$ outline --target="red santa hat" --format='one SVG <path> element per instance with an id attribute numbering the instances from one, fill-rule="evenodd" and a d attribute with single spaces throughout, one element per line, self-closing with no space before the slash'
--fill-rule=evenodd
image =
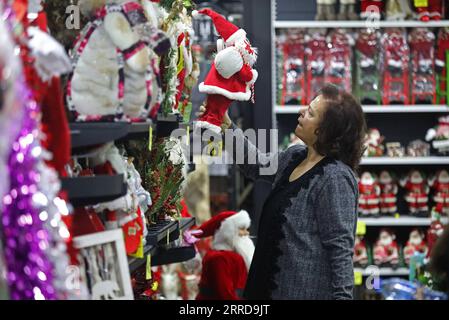
<path id="1" fill-rule="evenodd" d="M 243 228 L 249 228 L 251 220 L 247 211 L 242 210 L 238 212 L 234 211 L 228 211 L 222 212 L 202 224 L 198 229 L 204 232 L 198 237 L 204 238 L 215 235 L 219 231 L 227 226 L 231 226 L 236 229 Z M 229 236 L 235 236 L 233 234 Z"/>
<path id="2" fill-rule="evenodd" d="M 199 14 L 208 15 L 212 20 L 214 24 L 217 31 L 220 35 L 225 41 L 227 45 L 231 45 L 235 43 L 235 42 L 239 40 L 246 39 L 246 32 L 242 29 L 240 29 L 236 26 L 230 22 L 224 17 L 213 10 L 208 8 L 197 11 L 195 9 L 192 13 L 192 17 L 197 17 Z"/>

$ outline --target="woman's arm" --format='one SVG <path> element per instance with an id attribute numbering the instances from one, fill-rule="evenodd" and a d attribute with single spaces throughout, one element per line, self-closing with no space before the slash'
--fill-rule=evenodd
<path id="1" fill-rule="evenodd" d="M 351 177 L 349 173 L 335 172 L 327 179 L 317 197 L 317 218 L 320 237 L 322 245 L 326 249 L 332 275 L 332 293 L 333 299 L 353 299 L 353 294 L 354 277 L 353 270 L 353 254 L 354 242 L 357 219 L 357 191 L 354 186 Z"/>

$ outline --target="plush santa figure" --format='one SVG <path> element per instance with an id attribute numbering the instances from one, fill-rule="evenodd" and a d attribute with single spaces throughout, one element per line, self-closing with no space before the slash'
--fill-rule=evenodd
<path id="1" fill-rule="evenodd" d="M 430 179 L 429 184 L 435 191 L 434 198 L 433 198 L 437 205 L 437 209 L 439 214 L 449 216 L 449 174 L 447 170 L 442 170 L 437 173 L 435 178 Z"/>
<path id="2" fill-rule="evenodd" d="M 197 300 L 239 300 L 246 284 L 247 276 L 255 248 L 247 230 L 250 225 L 250 217 L 246 211 L 235 212 L 233 211 L 227 211 L 219 214 L 204 223 L 198 229 L 204 232 L 200 237 L 214 236 L 212 247 L 203 258 L 202 272 Z"/>
<path id="3" fill-rule="evenodd" d="M 393 232 L 387 229 L 382 229 L 380 232 L 379 237 L 374 246 L 373 251 L 374 259 L 374 263 L 378 266 L 388 266 L 394 268 L 398 266 L 399 260 L 399 251 L 397 243 L 395 240 L 396 236 Z"/>
<path id="4" fill-rule="evenodd" d="M 210 9 L 204 9 L 192 12 L 194 17 L 200 14 L 208 15 L 212 20 L 218 33 L 223 38 L 218 40 L 217 47 L 218 52 L 209 72 L 204 82 L 199 85 L 199 91 L 208 94 L 205 106 L 207 111 L 196 121 L 196 127 L 210 129 L 220 134 L 223 117 L 230 105 L 234 100 L 241 101 L 254 101 L 254 85 L 258 77 L 258 73 L 253 67 L 257 59 L 257 50 L 251 46 L 250 42 L 246 39 L 246 32 L 229 22 L 222 16 Z"/>
<path id="5" fill-rule="evenodd" d="M 415 8 L 418 15 L 418 18 L 422 21 L 437 20 L 441 20 L 443 0 L 428 0 L 426 1 L 414 1 Z"/>
<path id="6" fill-rule="evenodd" d="M 401 186 L 405 188 L 407 192 L 405 199 L 408 204 L 409 208 L 411 214 L 419 215 L 423 214 L 427 215 L 428 207 L 428 197 L 429 189 L 427 185 L 427 182 L 424 176 L 421 172 L 417 170 L 413 170 L 404 178 L 400 182 Z"/>
<path id="7" fill-rule="evenodd" d="M 368 216 L 373 215 L 377 216 L 379 213 L 379 208 L 380 198 L 379 200 L 380 193 L 380 189 L 377 181 L 373 174 L 369 172 L 364 172 L 361 176 L 359 183 L 359 211 L 362 216 Z"/>
<path id="8" fill-rule="evenodd" d="M 363 236 L 357 235 L 355 239 L 354 254 L 353 259 L 354 267 L 359 267 L 363 268 L 367 266 L 369 261 L 368 258 L 367 248 L 365 242 L 363 238 Z"/>
<path id="9" fill-rule="evenodd" d="M 384 141 L 384 137 L 381 135 L 379 130 L 375 128 L 371 128 L 373 129 L 369 129 L 366 142 L 365 143 L 367 148 L 366 149 L 364 156 L 374 157 L 375 156 L 382 156 L 384 153 L 384 147 L 382 143 Z"/>
<path id="10" fill-rule="evenodd" d="M 407 242 L 403 252 L 404 254 L 404 259 L 406 264 L 409 265 L 410 261 L 410 259 L 414 254 L 416 252 L 427 254 L 428 249 L 427 245 L 425 241 L 424 233 L 418 229 L 413 229 L 410 234 L 409 236 L 409 240 Z"/>
<path id="11" fill-rule="evenodd" d="M 443 116 L 438 119 L 438 125 L 435 127 L 428 130 L 425 137 L 426 141 L 431 141 L 433 140 L 432 144 L 433 148 L 437 149 L 439 153 L 445 154 L 449 152 L 449 116 Z"/>
<path id="12" fill-rule="evenodd" d="M 384 0 L 361 0 L 360 3 L 360 17 L 363 19 L 376 18 L 374 19 L 380 20 L 381 17 L 384 9 Z"/>
<path id="13" fill-rule="evenodd" d="M 380 209 L 381 213 L 386 214 L 393 214 L 397 212 L 397 199 L 398 185 L 389 172 L 384 170 L 380 174 L 379 179 L 379 183 L 381 191 L 380 198 Z"/>
<path id="14" fill-rule="evenodd" d="M 430 226 L 427 232 L 428 252 L 427 257 L 430 257 L 432 249 L 439 238 L 443 234 L 444 228 L 444 226 L 441 221 L 441 217 L 439 213 L 437 212 L 441 210 L 441 205 L 437 205 L 435 209 L 432 213 L 432 221 Z"/>

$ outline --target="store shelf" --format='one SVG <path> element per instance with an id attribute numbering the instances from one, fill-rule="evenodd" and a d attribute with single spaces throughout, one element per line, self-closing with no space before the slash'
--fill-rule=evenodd
<path id="1" fill-rule="evenodd" d="M 449 157 L 428 156 L 430 157 L 396 157 L 398 158 L 392 157 L 366 157 L 362 158 L 361 165 L 449 165 Z"/>
<path id="2" fill-rule="evenodd" d="M 401 216 L 398 218 L 391 217 L 369 218 L 359 218 L 359 222 L 364 222 L 368 226 L 428 226 L 432 223 L 430 218 L 420 218 L 408 216 Z"/>
<path id="3" fill-rule="evenodd" d="M 144 258 L 128 258 L 130 272 L 132 273 L 145 263 L 146 263 L 146 258 L 149 254 L 152 256 L 151 261 L 152 266 L 167 264 L 176 263 L 192 259 L 196 255 L 195 248 L 192 246 L 168 248 L 161 247 L 167 239 L 167 234 L 169 234 L 168 241 L 170 241 L 178 239 L 180 232 L 188 229 L 195 225 L 195 218 L 183 218 L 178 221 L 170 221 L 166 223 L 161 223 L 149 228 L 149 233 L 147 237 L 147 244 L 144 249 Z"/>
<path id="4" fill-rule="evenodd" d="M 167 243 L 178 238 L 173 236 L 174 232 L 179 229 L 178 221 L 161 221 L 153 225 L 148 226 L 148 234 L 146 238 L 148 245 L 156 245 L 163 240 L 167 242 Z"/>
<path id="5" fill-rule="evenodd" d="M 120 141 L 134 139 L 144 138 L 148 137 L 150 127 L 156 128 L 151 122 L 133 123 L 115 123 L 111 122 L 93 123 L 86 122 L 84 123 L 71 123 L 70 128 L 72 144 L 72 154 L 78 154 L 83 151 L 84 153 L 86 148 L 92 147 L 114 141 Z"/>
<path id="6" fill-rule="evenodd" d="M 395 270 L 396 269 L 390 268 L 380 268 L 379 271 L 379 275 L 382 276 L 408 276 L 409 274 L 409 269 L 405 268 L 399 268 Z M 358 272 L 362 273 L 363 276 L 367 276 L 374 275 L 373 269 L 354 268 L 354 272 Z"/>
<path id="7" fill-rule="evenodd" d="M 289 28 L 378 28 L 401 27 L 411 28 L 424 27 L 449 27 L 449 20 L 434 21 L 424 22 L 411 20 L 399 21 L 370 21 L 361 20 L 357 21 L 274 21 L 274 28 L 282 29 Z"/>
<path id="8" fill-rule="evenodd" d="M 61 178 L 62 187 L 61 189 L 67 192 L 71 204 L 76 207 L 90 205 L 111 201 L 126 195 L 127 191 L 127 186 L 124 182 L 124 178 L 123 174 L 111 176 L 103 175 L 68 178 Z"/>
<path id="9" fill-rule="evenodd" d="M 449 112 L 449 106 L 445 105 L 378 105 L 374 106 L 368 105 L 364 105 L 362 110 L 366 113 L 445 113 Z M 307 106 L 303 106 L 299 105 L 295 106 L 289 106 L 275 105 L 275 114 L 298 114 L 301 109 L 307 108 Z"/>

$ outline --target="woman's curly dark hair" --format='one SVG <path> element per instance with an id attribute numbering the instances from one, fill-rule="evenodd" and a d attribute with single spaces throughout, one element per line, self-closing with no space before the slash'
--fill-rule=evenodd
<path id="1" fill-rule="evenodd" d="M 344 91 L 340 90 L 335 85 L 326 85 L 321 89 L 320 94 L 324 97 L 326 104 L 326 109 L 323 115 L 317 130 L 317 140 L 314 148 L 322 155 L 329 156 L 346 164 L 354 170 L 357 169 L 364 151 L 364 144 L 367 128 L 364 114 L 361 106 L 352 95 Z"/>

